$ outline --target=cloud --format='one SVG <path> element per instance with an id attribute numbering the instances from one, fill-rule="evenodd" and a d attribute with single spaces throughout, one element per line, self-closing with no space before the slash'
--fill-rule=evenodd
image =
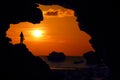
<path id="1" fill-rule="evenodd" d="M 74 16 L 74 11 L 69 9 L 64 10 L 58 9 L 48 9 L 47 11 L 43 11 L 44 18 L 45 17 L 61 17 Z"/>

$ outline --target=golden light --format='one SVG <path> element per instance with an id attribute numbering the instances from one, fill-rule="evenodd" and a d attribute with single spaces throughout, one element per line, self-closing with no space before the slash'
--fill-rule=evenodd
<path id="1" fill-rule="evenodd" d="M 42 37 L 43 31 L 41 30 L 34 30 L 32 34 L 33 34 L 34 37 Z"/>

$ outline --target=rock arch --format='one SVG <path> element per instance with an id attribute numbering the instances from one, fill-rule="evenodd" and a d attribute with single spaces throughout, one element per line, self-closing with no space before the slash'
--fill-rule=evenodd
<path id="1" fill-rule="evenodd" d="M 100 59 L 102 58 L 105 62 L 109 64 L 109 60 L 108 42 L 108 36 L 106 31 L 107 31 L 110 19 L 110 1 L 106 1 L 100 0 L 102 1 L 90 0 L 91 1 L 87 0 L 52 0 L 17 0 L 18 1 L 10 0 L 11 1 L 2 0 L 0 3 L 0 10 L 2 10 L 0 13 L 0 35 L 1 41 L 4 40 L 5 36 L 6 36 L 6 32 L 9 28 L 9 24 L 11 23 L 15 23 L 27 21 L 34 23 L 37 23 L 43 20 L 42 14 L 41 10 L 38 10 L 35 3 L 38 3 L 46 5 L 50 5 L 54 4 L 62 6 L 68 8 L 73 9 L 75 12 L 75 16 L 77 17 L 77 21 L 79 22 L 80 29 L 86 32 L 92 36 L 92 38 L 90 41 L 92 45 L 96 51 L 96 53 Z"/>

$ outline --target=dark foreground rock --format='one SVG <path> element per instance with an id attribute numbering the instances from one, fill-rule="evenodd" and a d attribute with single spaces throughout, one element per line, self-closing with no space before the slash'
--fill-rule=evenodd
<path id="1" fill-rule="evenodd" d="M 2 44 L 1 42 L 0 49 L 0 54 L 1 52 L 0 61 L 0 80 L 54 80 L 53 78 L 52 71 L 50 69 L 49 65 L 44 62 L 40 57 L 33 56 L 32 54 L 27 48 L 25 44 L 16 44 L 14 45 L 10 43 L 3 42 Z"/>

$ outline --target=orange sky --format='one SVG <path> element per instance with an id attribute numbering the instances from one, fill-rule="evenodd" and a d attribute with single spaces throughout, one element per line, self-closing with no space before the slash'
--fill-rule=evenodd
<path id="1" fill-rule="evenodd" d="M 78 25 L 76 21 L 76 17 L 74 15 L 74 11 L 67 9 L 64 8 L 56 5 L 50 6 L 45 6 L 41 5 L 40 7 L 43 12 L 44 20 L 39 24 L 33 24 L 29 22 L 21 22 L 17 24 L 10 24 L 11 27 L 10 28 L 7 32 L 7 36 L 11 38 L 12 39 L 12 43 L 15 44 L 20 42 L 20 38 L 19 36 L 21 31 L 22 31 L 25 37 L 25 38 L 24 42 L 29 49 L 35 56 L 42 55 L 48 55 L 50 52 L 55 51 L 59 52 L 63 52 L 68 56 L 80 56 L 84 54 L 86 52 L 90 51 L 90 50 L 94 51 L 94 50 L 91 46 L 89 42 L 89 41 L 91 37 L 87 34 L 79 29 Z M 39 37 L 35 37 L 33 34 L 34 29 L 35 30 L 41 30 L 42 32 L 41 36 Z"/>

